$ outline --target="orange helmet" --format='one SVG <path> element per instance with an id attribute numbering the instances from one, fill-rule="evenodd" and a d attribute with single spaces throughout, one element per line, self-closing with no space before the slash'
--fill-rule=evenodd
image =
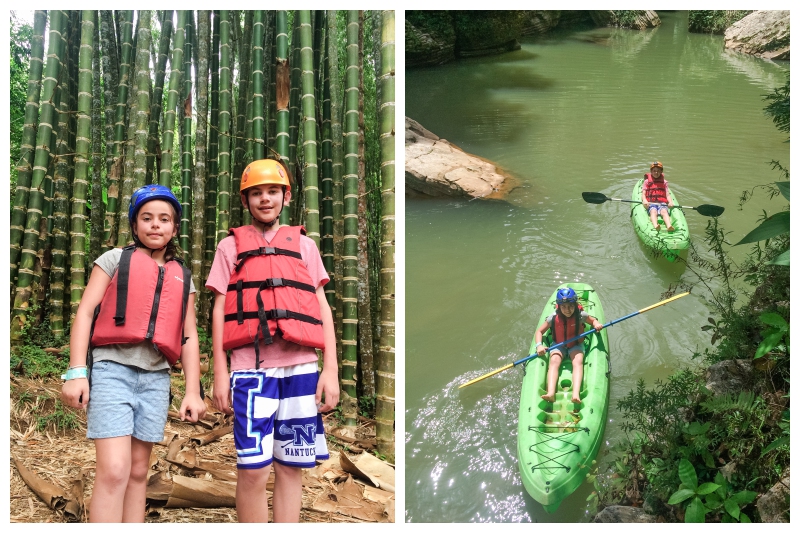
<path id="1" fill-rule="evenodd" d="M 652 163 L 650 167 L 651 171 L 654 168 L 659 168 L 663 170 L 663 166 L 661 162 L 657 161 L 656 161 Z"/>
<path id="2" fill-rule="evenodd" d="M 240 182 L 240 192 L 243 192 L 247 189 L 254 186 L 266 184 L 274 184 L 281 185 L 285 187 L 291 187 L 291 182 L 289 173 L 282 163 L 276 160 L 270 159 L 262 159 L 251 162 L 244 170 Z"/>

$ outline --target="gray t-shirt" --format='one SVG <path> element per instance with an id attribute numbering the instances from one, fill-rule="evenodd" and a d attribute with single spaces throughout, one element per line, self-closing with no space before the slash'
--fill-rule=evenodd
<path id="1" fill-rule="evenodd" d="M 113 344 L 92 348 L 93 361 L 108 360 L 150 371 L 162 370 L 170 368 L 169 362 L 154 346 L 151 341 L 144 341 L 134 344 Z M 114 248 L 97 258 L 95 262 L 109 277 L 113 277 L 117 270 L 121 258 L 122 248 Z M 193 279 L 190 283 L 190 293 L 196 293 Z"/>

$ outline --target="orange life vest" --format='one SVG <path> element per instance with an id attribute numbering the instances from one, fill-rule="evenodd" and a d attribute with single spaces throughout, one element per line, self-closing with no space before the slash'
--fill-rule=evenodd
<path id="1" fill-rule="evenodd" d="M 253 342 L 256 352 L 256 369 L 259 364 L 259 338 L 266 344 L 271 344 L 273 336 L 280 334 L 284 340 L 312 348 L 324 348 L 324 341 L 319 301 L 316 294 L 316 288 L 300 253 L 300 236 L 306 232 L 302 226 L 282 226 L 268 245 L 261 232 L 249 225 L 229 230 L 235 239 L 237 260 L 227 288 L 224 311 L 223 349 L 228 350 Z"/>
<path id="2" fill-rule="evenodd" d="M 654 203 L 668 203 L 667 192 L 667 182 L 663 175 L 661 180 L 655 180 L 650 173 L 646 173 L 643 187 L 647 201 Z"/>
<path id="3" fill-rule="evenodd" d="M 151 340 L 155 348 L 166 357 L 171 365 L 180 358 L 182 346 L 186 340 L 183 334 L 186 309 L 190 291 L 191 273 L 179 258 L 168 260 L 163 267 L 146 255 L 135 252 L 135 245 L 123 248 L 119 265 L 105 293 L 96 316 L 90 341 L 93 347 L 114 344 L 131 344 Z"/>
<path id="4" fill-rule="evenodd" d="M 565 316 L 556 309 L 553 320 L 552 329 L 554 344 L 557 344 L 580 335 L 584 332 L 583 322 L 581 319 L 581 314 L 583 308 L 580 304 L 576 304 L 576 309 L 570 317 Z M 581 340 L 566 344 L 566 348 L 570 348 L 578 344 Z"/>

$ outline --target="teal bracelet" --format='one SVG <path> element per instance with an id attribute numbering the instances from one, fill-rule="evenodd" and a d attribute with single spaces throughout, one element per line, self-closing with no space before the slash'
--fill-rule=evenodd
<path id="1" fill-rule="evenodd" d="M 61 376 L 64 381 L 69 380 L 81 378 L 88 378 L 88 372 L 86 366 L 82 367 L 77 367 L 68 369 L 66 373 Z"/>

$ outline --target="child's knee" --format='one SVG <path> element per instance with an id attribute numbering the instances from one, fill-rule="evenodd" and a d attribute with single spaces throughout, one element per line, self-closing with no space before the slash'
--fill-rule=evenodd
<path id="1" fill-rule="evenodd" d="M 238 469 L 237 474 L 237 482 L 250 487 L 265 487 L 269 477 L 271 468 L 270 465 L 256 469 Z"/>

